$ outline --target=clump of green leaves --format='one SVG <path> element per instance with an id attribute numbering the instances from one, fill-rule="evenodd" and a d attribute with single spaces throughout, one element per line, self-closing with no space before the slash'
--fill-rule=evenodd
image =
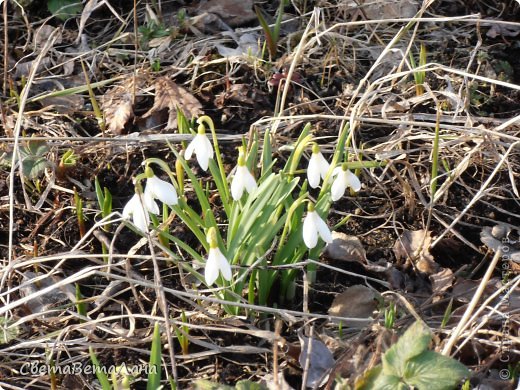
<path id="1" fill-rule="evenodd" d="M 426 72 L 423 70 L 419 71 L 415 71 L 414 76 L 416 91 L 416 96 L 421 96 L 424 92 L 424 87 L 423 85 L 425 81 L 426 76 Z M 427 51 L 425 45 L 421 44 L 420 48 L 419 57 L 419 62 L 418 66 L 420 67 L 424 66 L 427 62 Z M 409 56 L 411 66 L 415 69 L 417 66 L 413 55 L 410 51 Z"/>
<path id="2" fill-rule="evenodd" d="M 276 19 L 273 28 L 270 27 L 260 8 L 257 6 L 254 7 L 256 15 L 263 30 L 266 38 L 267 47 L 271 58 L 275 58 L 277 53 L 277 46 L 280 36 L 281 23 L 282 21 L 286 0 L 280 0 L 280 4 L 279 8 L 277 12 Z"/>
<path id="3" fill-rule="evenodd" d="M 458 382 L 469 375 L 469 371 L 464 365 L 457 361 L 433 351 L 427 350 L 432 338 L 431 330 L 422 322 L 418 321 L 413 324 L 387 352 L 383 355 L 381 364 L 366 372 L 361 378 L 357 379 L 355 386 L 355 390 L 369 390 L 373 389 L 402 390 L 414 388 L 420 390 L 449 390 L 455 388 Z"/>
<path id="4" fill-rule="evenodd" d="M 49 152 L 49 147 L 45 141 L 41 140 L 28 140 L 27 142 L 23 143 L 20 149 L 20 156 L 22 163 L 22 174 L 27 179 L 33 180 L 39 178 L 44 171 L 46 167 L 50 166 L 51 164 L 45 155 Z M 7 153 L 3 159 L 2 163 L 10 164 L 12 160 L 12 153 Z"/>
<path id="5" fill-rule="evenodd" d="M 56 17 L 64 21 L 72 17 L 79 15 L 83 9 L 82 2 L 78 0 L 48 0 L 47 5 L 48 11 Z"/>

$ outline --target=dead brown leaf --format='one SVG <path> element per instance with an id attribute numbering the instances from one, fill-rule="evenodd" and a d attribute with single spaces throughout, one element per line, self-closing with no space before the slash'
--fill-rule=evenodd
<path id="1" fill-rule="evenodd" d="M 450 288 L 452 287 L 454 279 L 453 271 L 448 268 L 443 268 L 438 272 L 429 276 L 430 282 L 431 280 L 432 290 L 435 296 L 434 301 L 441 299 L 442 295 Z"/>
<path id="2" fill-rule="evenodd" d="M 133 93 L 134 79 L 132 76 L 129 81 L 120 85 L 117 85 L 110 89 L 102 98 L 102 108 L 106 123 L 108 124 L 108 130 L 113 133 L 119 135 L 123 133 L 123 130 L 126 124 L 134 115 L 133 109 L 134 99 Z"/>
<path id="3" fill-rule="evenodd" d="M 371 289 L 363 285 L 354 285 L 349 287 L 342 293 L 336 296 L 328 311 L 329 315 L 342 317 L 361 318 L 367 318 L 372 316 L 373 311 L 377 308 L 376 293 Z"/>
<path id="4" fill-rule="evenodd" d="M 393 248 L 394 253 L 398 262 L 402 262 L 404 260 L 405 264 L 414 264 L 417 269 L 422 272 L 430 275 L 436 273 L 439 267 L 438 265 L 429 251 L 429 247 L 432 241 L 431 232 L 422 230 L 413 231 L 405 230 L 401 236 L 396 241 Z"/>
<path id="5" fill-rule="evenodd" d="M 201 103 L 190 93 L 184 88 L 179 86 L 168 77 L 164 76 L 159 78 L 155 81 L 155 98 L 153 107 L 148 112 L 143 115 L 143 119 L 153 114 L 158 113 L 163 110 L 168 109 L 169 116 L 166 128 L 167 130 L 177 128 L 177 109 L 181 109 L 188 120 L 203 114 Z"/>
<path id="6" fill-rule="evenodd" d="M 366 253 L 362 243 L 357 236 L 350 236 L 344 233 L 338 232 L 332 232 L 333 241 L 326 248 L 325 254 L 330 258 L 336 260 L 354 262 L 358 262 L 362 264 L 366 264 Z"/>

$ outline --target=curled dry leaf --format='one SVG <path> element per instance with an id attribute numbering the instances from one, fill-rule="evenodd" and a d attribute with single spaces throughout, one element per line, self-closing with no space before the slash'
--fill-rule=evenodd
<path id="1" fill-rule="evenodd" d="M 371 317 L 373 312 L 377 307 L 376 293 L 371 289 L 363 285 L 354 285 L 349 287 L 342 293 L 336 296 L 331 305 L 327 313 L 334 316 L 356 318 L 367 318 Z M 357 322 L 354 324 L 363 326 L 367 325 L 370 321 L 362 321 L 362 323 Z M 345 325 L 352 325 L 349 323 Z"/>
<path id="2" fill-rule="evenodd" d="M 109 131 L 115 134 L 122 134 L 126 124 L 134 115 L 133 109 L 134 99 L 134 84 L 136 78 L 131 76 L 129 82 L 114 86 L 102 98 L 102 108 Z M 140 78 L 137 76 L 137 81 L 138 85 L 136 87 L 140 85 Z"/>
<path id="3" fill-rule="evenodd" d="M 418 270 L 429 275 L 436 273 L 439 267 L 438 265 L 429 251 L 429 247 L 432 241 L 431 232 L 423 230 L 411 231 L 405 230 L 401 236 L 396 241 L 393 248 L 394 253 L 398 262 L 402 262 L 404 260 L 405 264 L 413 263 Z"/>
<path id="4" fill-rule="evenodd" d="M 190 93 L 184 88 L 179 86 L 168 77 L 164 76 L 159 78 L 155 81 L 155 98 L 153 107 L 148 112 L 143 115 L 143 118 L 149 117 L 150 115 L 161 112 L 163 110 L 168 109 L 169 116 L 166 129 L 173 129 L 177 127 L 177 109 L 181 109 L 188 120 L 203 114 L 202 107 L 199 101 Z"/>

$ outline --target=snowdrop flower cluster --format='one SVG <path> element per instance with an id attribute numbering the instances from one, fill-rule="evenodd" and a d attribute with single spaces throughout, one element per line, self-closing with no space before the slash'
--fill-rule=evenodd
<path id="1" fill-rule="evenodd" d="M 122 214 L 124 218 L 132 218 L 134 224 L 141 232 L 147 232 L 150 221 L 148 213 L 158 215 L 160 211 L 155 199 L 159 200 L 170 207 L 174 205 L 178 204 L 178 197 L 174 186 L 170 183 L 156 177 L 148 166 L 145 173 L 147 177 L 144 194 L 138 189 L 134 195 L 125 206 Z"/>
<path id="2" fill-rule="evenodd" d="M 238 160 L 235 174 L 231 184 L 231 192 L 232 198 L 236 201 L 241 199 L 245 189 L 250 194 L 254 192 L 258 188 L 254 177 L 248 169 L 246 165 L 243 149 L 244 148 L 240 147 L 239 156 Z"/>
<path id="3" fill-rule="evenodd" d="M 331 199 L 335 201 L 339 200 L 344 194 L 347 188 L 351 188 L 357 193 L 361 188 L 361 184 L 359 178 L 348 169 L 345 162 L 342 166 L 334 168 L 332 175 L 334 179 L 331 189 Z M 330 165 L 322 154 L 318 144 L 314 143 L 312 149 L 312 155 L 309 161 L 307 172 L 308 183 L 313 188 L 319 187 L 320 179 L 324 180 L 330 168 Z"/>
<path id="4" fill-rule="evenodd" d="M 194 152 L 198 163 L 202 170 L 207 171 L 209 164 L 209 160 L 214 157 L 214 153 L 212 145 L 206 134 L 205 126 L 201 123 L 199 125 L 197 134 L 190 143 L 186 149 L 185 154 L 186 160 L 190 160 Z"/>
<path id="5" fill-rule="evenodd" d="M 314 143 L 312 149 L 312 155 L 309 161 L 307 172 L 308 181 L 310 186 L 314 188 L 318 187 L 320 183 L 320 176 L 323 181 L 325 179 L 329 169 L 330 165 L 324 157 L 321 152 L 318 144 Z"/>
<path id="6" fill-rule="evenodd" d="M 310 249 L 315 248 L 318 242 L 318 237 L 320 237 L 324 242 L 329 243 L 333 241 L 331 233 L 327 225 L 324 221 L 315 210 L 314 204 L 310 203 L 309 202 L 307 215 L 304 220 L 303 225 L 303 239 L 306 246 Z"/>
<path id="7" fill-rule="evenodd" d="M 210 286 L 214 284 L 220 272 L 225 280 L 230 281 L 232 277 L 232 273 L 230 265 L 226 258 L 219 249 L 216 235 L 216 231 L 214 227 L 211 227 L 208 232 L 207 237 L 207 241 L 209 245 L 209 252 L 205 268 L 205 280 L 207 285 Z"/>

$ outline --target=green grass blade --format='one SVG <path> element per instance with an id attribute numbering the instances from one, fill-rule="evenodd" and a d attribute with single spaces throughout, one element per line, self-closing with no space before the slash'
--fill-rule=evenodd
<path id="1" fill-rule="evenodd" d="M 162 355 L 161 346 L 160 327 L 158 322 L 156 322 L 154 328 L 152 340 L 150 359 L 149 363 L 150 371 L 148 377 L 147 390 L 155 390 L 160 387 L 161 375 L 161 359 Z"/>

